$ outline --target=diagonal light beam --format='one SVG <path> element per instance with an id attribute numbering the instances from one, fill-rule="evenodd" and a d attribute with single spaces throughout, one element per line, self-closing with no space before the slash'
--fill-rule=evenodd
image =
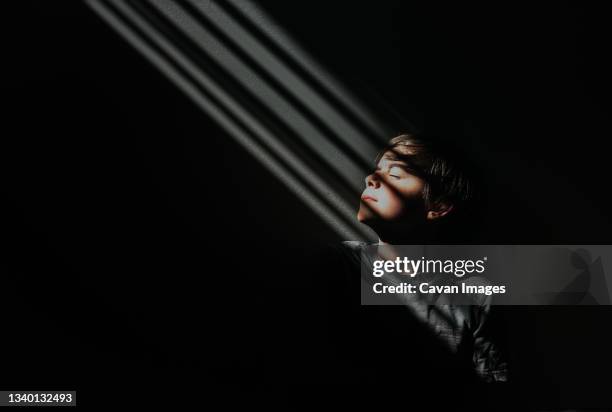
<path id="1" fill-rule="evenodd" d="M 273 75 L 273 79 L 286 91 L 301 102 L 305 110 L 312 111 L 317 118 L 335 132 L 344 143 L 355 151 L 365 163 L 369 164 L 379 148 L 381 141 L 374 142 L 358 127 L 337 110 L 329 101 L 322 96 L 279 57 L 246 29 L 220 5 L 209 1 L 195 0 L 178 3 L 192 5 L 204 18 L 227 36 L 234 46 L 238 48 L 260 67 Z"/>
<path id="2" fill-rule="evenodd" d="M 362 186 L 361 181 L 357 181 L 356 177 L 365 175 L 366 169 L 353 161 L 347 156 L 345 151 L 341 149 L 320 132 L 306 116 L 279 93 L 249 65 L 244 62 L 209 30 L 181 8 L 174 2 L 163 0 L 149 0 L 148 4 L 152 5 L 157 9 L 219 65 L 225 69 L 229 75 L 264 105 L 272 110 L 280 116 L 285 124 L 321 159 L 350 186 L 353 192 L 359 192 Z M 113 1 L 117 4 L 123 2 Z"/>
<path id="3" fill-rule="evenodd" d="M 354 223 L 354 210 L 346 200 L 336 195 L 336 190 L 328 184 L 309 168 L 307 164 L 289 150 L 255 118 L 208 76 L 188 59 L 159 32 L 124 2 L 110 1 L 88 0 L 88 4 L 113 28 L 157 67 L 202 109 L 214 119 L 267 168 L 309 206 L 341 236 L 356 239 L 373 238 L 367 229 Z"/>
<path id="4" fill-rule="evenodd" d="M 245 17 L 255 24 L 265 35 L 287 54 L 310 75 L 314 78 L 366 127 L 369 132 L 380 139 L 381 144 L 386 143 L 388 126 L 378 120 L 372 112 L 338 82 L 297 43 L 266 13 L 251 0 L 229 0 L 227 1 Z M 205 4 L 205 1 L 197 0 L 198 3 Z"/>

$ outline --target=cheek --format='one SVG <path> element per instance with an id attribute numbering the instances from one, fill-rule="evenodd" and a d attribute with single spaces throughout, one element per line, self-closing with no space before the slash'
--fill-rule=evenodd
<path id="1" fill-rule="evenodd" d="M 384 220 L 392 220 L 406 217 L 408 215 L 414 218 L 418 218 L 424 207 L 424 203 L 422 193 L 424 186 L 423 182 L 418 179 L 405 180 L 402 185 L 393 186 L 386 184 L 382 186 L 378 194 L 378 201 L 376 205 L 376 211 Z"/>
<path id="2" fill-rule="evenodd" d="M 422 193 L 425 186 L 424 182 L 420 179 L 415 177 L 407 178 L 394 188 L 399 192 L 405 197 L 411 199 L 422 197 Z"/>
<path id="3" fill-rule="evenodd" d="M 382 218 L 387 219 L 393 219 L 399 217 L 403 214 L 405 207 L 405 201 L 394 191 L 389 189 L 385 189 L 380 191 L 376 205 L 376 210 Z"/>

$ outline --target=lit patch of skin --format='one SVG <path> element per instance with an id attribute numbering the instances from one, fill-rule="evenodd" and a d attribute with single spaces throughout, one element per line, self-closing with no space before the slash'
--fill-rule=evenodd
<path id="1" fill-rule="evenodd" d="M 410 172 L 409 166 L 404 162 L 393 158 L 386 153 L 380 160 L 375 171 L 366 177 L 365 182 L 366 186 L 362 194 L 358 216 L 359 221 L 365 223 L 373 219 L 380 219 L 389 221 L 403 219 L 416 212 L 422 211 L 424 207 L 423 191 L 426 181 Z"/>

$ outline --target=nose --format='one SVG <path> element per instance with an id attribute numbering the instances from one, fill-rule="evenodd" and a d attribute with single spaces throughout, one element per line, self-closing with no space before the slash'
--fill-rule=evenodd
<path id="1" fill-rule="evenodd" d="M 380 187 L 380 178 L 377 173 L 378 172 L 373 172 L 365 178 L 366 187 L 372 187 L 376 188 Z"/>

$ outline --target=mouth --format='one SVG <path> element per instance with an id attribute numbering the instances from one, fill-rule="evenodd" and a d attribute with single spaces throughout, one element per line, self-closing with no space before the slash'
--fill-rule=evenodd
<path id="1" fill-rule="evenodd" d="M 370 201 L 377 202 L 378 200 L 372 196 L 368 195 L 363 195 L 361 198 L 362 201 Z"/>

